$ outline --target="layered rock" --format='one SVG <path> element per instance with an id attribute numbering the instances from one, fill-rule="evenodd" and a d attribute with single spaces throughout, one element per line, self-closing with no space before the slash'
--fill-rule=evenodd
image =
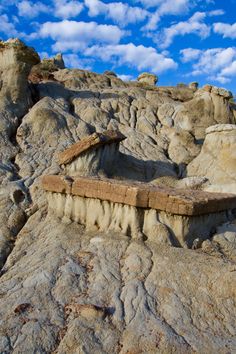
<path id="1" fill-rule="evenodd" d="M 110 73 L 102 75 L 82 70 L 60 69 L 28 86 L 27 79 L 28 68 L 40 61 L 31 49 L 14 40 L 2 45 L 1 54 L 4 81 L 1 85 L 1 101 L 0 225 L 0 247 L 2 272 L 0 279 L 0 353 L 52 352 L 73 354 L 77 352 L 117 353 L 122 354 L 141 352 L 146 353 L 226 353 L 235 351 L 235 320 L 232 315 L 235 311 L 235 221 L 229 222 L 214 229 L 219 220 L 214 221 L 214 216 L 206 222 L 205 216 L 184 216 L 148 209 L 145 226 L 135 212 L 146 208 L 92 198 L 74 196 L 63 193 L 68 205 L 63 211 L 68 216 L 72 213 L 70 199 L 81 198 L 79 216 L 82 221 L 87 217 L 95 231 L 86 231 L 84 226 L 64 216 L 63 222 L 51 212 L 47 213 L 46 193 L 41 189 L 41 175 L 64 174 L 58 163 L 58 153 L 93 133 L 100 133 L 108 129 L 121 131 L 127 138 L 120 143 L 117 177 L 143 181 L 156 181 L 159 185 L 185 188 L 200 185 L 206 177 L 176 178 L 186 174 L 185 168 L 198 154 L 205 137 L 205 127 L 217 123 L 232 123 L 233 107 L 229 93 L 210 86 L 197 90 L 187 87 L 157 87 L 137 82 L 124 82 Z M 180 235 L 189 233 L 189 243 L 194 250 L 172 247 L 176 240 L 170 230 L 175 228 Z M 105 225 L 105 216 L 113 212 L 118 223 L 108 232 L 99 232 L 98 225 Z M 136 224 L 140 227 L 145 240 L 129 237 Z M 206 224 L 212 231 L 212 237 L 202 242 Z M 188 226 L 190 217 L 199 221 Z M 33 89 L 33 100 L 28 89 Z M 9 76 L 5 69 L 11 70 Z"/>
<path id="2" fill-rule="evenodd" d="M 95 133 L 82 140 L 78 142 L 59 154 L 59 164 L 65 166 L 65 172 L 71 176 L 76 175 L 98 175 L 96 174 L 112 175 L 113 168 L 118 164 L 119 152 L 119 143 L 125 139 L 125 136 L 119 132 L 113 131 L 106 131 L 102 133 Z"/>
<path id="3" fill-rule="evenodd" d="M 217 194 L 190 191 L 186 192 L 177 190 L 154 187 L 146 184 L 121 182 L 110 179 L 104 180 L 88 177 L 79 177 L 46 176 L 42 177 L 42 186 L 48 193 L 49 208 L 61 219 L 75 221 L 86 226 L 87 230 L 98 230 L 103 233 L 113 231 L 137 238 L 144 236 L 158 242 L 158 234 L 154 232 L 160 223 L 165 225 L 171 232 L 174 245 L 191 246 L 196 238 L 203 240 L 209 237 L 213 227 L 232 219 L 233 215 L 230 211 L 236 209 L 236 197 L 231 195 Z"/>

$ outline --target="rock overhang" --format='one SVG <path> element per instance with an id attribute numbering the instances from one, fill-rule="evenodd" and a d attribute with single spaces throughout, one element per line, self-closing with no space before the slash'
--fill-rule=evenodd
<path id="1" fill-rule="evenodd" d="M 114 143 L 119 143 L 125 139 L 127 138 L 121 133 L 122 132 L 112 130 L 108 130 L 102 133 L 98 133 L 96 132 L 91 135 L 72 145 L 59 154 L 59 164 L 62 165 L 66 165 L 70 163 L 76 158 L 82 154 L 106 145 L 108 145 Z"/>
<path id="2" fill-rule="evenodd" d="M 112 179 L 108 179 L 95 177 L 74 177 L 55 175 L 46 175 L 41 178 L 42 183 L 42 187 L 45 191 L 54 193 L 69 194 L 73 196 L 78 196 L 86 198 L 93 198 L 111 202 L 124 204 L 140 208 L 154 209 L 176 215 L 191 216 L 195 216 L 209 214 L 224 211 L 236 209 L 236 195 L 224 193 L 214 193 L 191 190 L 178 190 L 170 188 L 157 187 L 150 184 L 139 182 L 120 181 Z"/>

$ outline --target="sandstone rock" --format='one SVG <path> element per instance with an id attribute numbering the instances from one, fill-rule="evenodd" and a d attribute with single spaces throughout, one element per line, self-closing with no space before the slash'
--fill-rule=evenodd
<path id="1" fill-rule="evenodd" d="M 33 49 L 26 46 L 19 40 L 9 40 L 6 42 L 0 42 L 0 80 L 1 84 L 0 95 L 0 111 L 1 119 L 0 130 L 1 144 L 0 155 L 2 160 L 6 160 L 13 157 L 16 152 L 14 147 L 10 140 L 12 135 L 14 135 L 16 129 L 19 123 L 19 118 L 26 114 L 27 111 L 33 103 L 27 79 L 31 67 L 39 61 L 39 56 Z"/>
<path id="2" fill-rule="evenodd" d="M 103 74 L 109 76 L 117 77 L 116 73 L 112 71 L 108 70 L 106 70 L 106 72 L 105 70 Z"/>
<path id="3" fill-rule="evenodd" d="M 158 77 L 156 75 L 149 73 L 143 73 L 138 76 L 138 80 L 140 83 L 144 83 L 152 86 L 155 86 L 158 81 Z"/>
<path id="4" fill-rule="evenodd" d="M 108 131 L 106 132 L 101 133 L 103 134 L 96 133 L 71 146 L 59 155 L 59 164 L 68 164 L 81 154 L 93 149 L 96 149 L 106 144 L 110 144 L 119 142 L 125 139 L 125 135 L 124 137 L 120 132 L 112 131 Z"/>
<path id="5" fill-rule="evenodd" d="M 218 353 L 227 354 L 235 350 L 235 321 L 232 315 L 235 311 L 235 215 L 224 212 L 192 217 L 168 214 L 164 211 L 149 210 L 139 213 L 134 206 L 115 203 L 76 196 L 82 200 L 72 205 L 70 195 L 64 194 L 66 200 L 54 198 L 51 211 L 47 212 L 46 192 L 41 190 L 41 176 L 64 174 L 57 161 L 59 153 L 89 135 L 109 129 L 118 130 L 127 137 L 120 145 L 118 164 L 111 177 L 123 180 L 148 182 L 163 179 L 165 187 L 171 181 L 175 188 L 200 188 L 205 176 L 201 170 L 211 158 L 204 160 L 199 168 L 200 180 L 194 176 L 178 180 L 181 168 L 194 157 L 194 146 L 201 146 L 205 137 L 205 129 L 216 124 L 235 124 L 235 112 L 229 93 L 212 87 L 195 90 L 185 87 L 158 87 L 137 82 L 124 82 L 113 75 L 103 75 L 77 69 L 59 69 L 37 78 L 34 85 L 27 80 L 31 67 L 40 63 L 37 53 L 17 40 L 0 42 L 0 206 L 0 261 L 2 268 L 0 279 L 0 353 L 12 353 L 121 353 Z M 234 174 L 226 174 L 233 158 L 230 148 L 233 144 L 232 131 L 208 132 L 206 137 L 229 134 L 228 138 L 216 138 L 222 143 L 217 152 L 229 149 L 229 161 L 219 173 L 225 184 L 212 184 L 206 188 L 233 191 Z M 64 176 L 61 183 L 53 182 L 59 195 L 71 190 L 71 181 Z M 218 173 L 218 165 L 213 163 L 207 170 L 211 179 Z M 171 141 L 181 131 L 179 156 L 173 152 L 178 143 Z M 211 237 L 204 247 L 191 250 L 182 248 L 194 246 Z M 181 139 L 185 132 L 194 139 Z M 55 216 L 57 209 L 62 211 L 61 219 Z M 66 311 L 67 304 L 73 310 L 69 316 Z M 234 218 L 230 223 L 224 224 L 229 217 Z M 129 194 L 136 200 L 136 191 Z M 139 228 L 145 219 L 145 228 Z M 88 225 L 87 229 L 77 221 Z"/>
<path id="6" fill-rule="evenodd" d="M 221 88 L 220 88 L 213 86 L 211 92 L 215 94 L 223 97 L 227 99 L 229 99 L 233 97 L 232 93 L 229 91 L 225 89 Z"/>
<path id="7" fill-rule="evenodd" d="M 169 213 L 183 215 L 199 215 L 212 213 L 229 209 L 236 209 L 236 197 L 232 194 L 209 193 L 205 192 L 190 190 L 185 191 L 176 189 L 156 187 L 150 184 L 126 182 L 124 181 L 117 181 L 113 179 L 100 179 L 93 177 L 74 177 L 73 179 L 68 177 L 52 175 L 52 176 L 42 176 L 42 186 L 46 191 L 72 195 L 109 201 L 116 203 L 120 203 L 143 208 L 151 208 L 165 211 Z"/>
<path id="8" fill-rule="evenodd" d="M 168 147 L 168 153 L 172 161 L 176 162 L 178 164 L 188 164 L 199 154 L 200 150 L 200 146 L 196 144 L 195 140 L 192 134 L 187 131 L 181 130 L 173 129 L 171 130 L 170 130 L 168 135 L 170 140 L 170 143 Z"/>
<path id="9" fill-rule="evenodd" d="M 235 155 L 236 147 L 236 132 L 235 125 L 228 124 L 224 125 L 221 124 L 210 127 L 206 130 L 206 137 L 201 152 L 189 165 L 187 169 L 189 177 L 192 175 L 205 176 L 210 180 L 210 184 L 206 189 L 210 191 L 217 191 L 221 192 L 225 191 L 233 193 L 236 193 L 236 182 L 235 178 L 236 168 L 236 159 Z"/>
<path id="10" fill-rule="evenodd" d="M 29 76 L 29 80 L 34 83 L 38 83 L 43 80 L 54 80 L 53 72 L 57 71 L 60 69 L 65 69 L 65 66 L 62 54 L 58 53 L 55 57 L 46 59 L 46 58 L 42 59 L 42 61 L 36 65 L 33 66 L 30 72 Z"/>
<path id="11" fill-rule="evenodd" d="M 188 88 L 195 90 L 196 91 L 197 90 L 199 85 L 198 82 L 191 82 L 188 86 L 190 87 Z"/>
<path id="12" fill-rule="evenodd" d="M 212 85 L 207 84 L 203 86 L 202 89 L 203 90 L 209 92 L 211 92 L 212 88 Z"/>
<path id="13" fill-rule="evenodd" d="M 213 93 L 213 91 L 209 92 L 204 88 L 196 91 L 193 99 L 189 101 L 184 103 L 175 116 L 175 125 L 181 129 L 189 131 L 197 139 L 203 139 L 205 136 L 205 129 L 208 127 L 217 123 L 226 124 L 235 122 L 234 121 L 233 113 L 231 109 L 230 111 L 228 99 L 221 95 Z"/>

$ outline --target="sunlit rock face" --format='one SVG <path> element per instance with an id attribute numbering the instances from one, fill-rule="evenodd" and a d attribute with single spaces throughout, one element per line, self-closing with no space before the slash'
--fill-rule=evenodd
<path id="1" fill-rule="evenodd" d="M 207 128 L 206 133 L 206 137 L 201 152 L 188 166 L 188 174 L 191 175 L 205 176 L 209 179 L 210 185 L 206 189 L 210 191 L 236 193 L 236 125 L 230 124 L 219 124 Z"/>
<path id="2" fill-rule="evenodd" d="M 138 82 L 146 84 L 153 86 L 155 86 L 156 85 L 158 81 L 158 77 L 156 75 L 149 73 L 143 73 L 138 76 Z"/>

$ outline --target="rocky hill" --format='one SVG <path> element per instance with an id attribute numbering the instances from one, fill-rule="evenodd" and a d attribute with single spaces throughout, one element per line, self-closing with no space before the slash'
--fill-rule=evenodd
<path id="1" fill-rule="evenodd" d="M 124 82 L 110 71 L 99 74 L 83 70 L 65 68 L 62 56 L 40 61 L 38 54 L 16 38 L 0 44 L 0 315 L 0 353 L 56 353 L 60 354 L 91 353 L 149 354 L 153 353 L 234 353 L 236 349 L 235 317 L 236 281 L 236 117 L 235 105 L 231 103 L 232 94 L 227 90 L 209 85 L 199 88 L 196 83 L 174 87 L 156 87 L 157 77 L 148 73 L 141 74 L 136 82 Z M 62 193 L 66 200 L 63 205 L 63 217 L 58 214 L 58 198 L 48 198 L 49 192 Z M 143 224 L 137 235 L 131 231 L 135 223 Z M 66 191 L 79 182 L 80 193 Z M 82 152 L 76 163 L 64 166 Z M 76 175 L 83 175 L 83 189 Z M 53 183 L 49 186 L 48 175 L 54 175 Z M 96 146 L 95 152 L 85 153 L 91 146 Z M 148 195 L 144 210 L 143 195 Z M 119 132 L 110 136 L 105 131 Z M 172 242 L 176 235 L 178 243 Z M 101 153 L 97 148 L 102 145 Z"/>

